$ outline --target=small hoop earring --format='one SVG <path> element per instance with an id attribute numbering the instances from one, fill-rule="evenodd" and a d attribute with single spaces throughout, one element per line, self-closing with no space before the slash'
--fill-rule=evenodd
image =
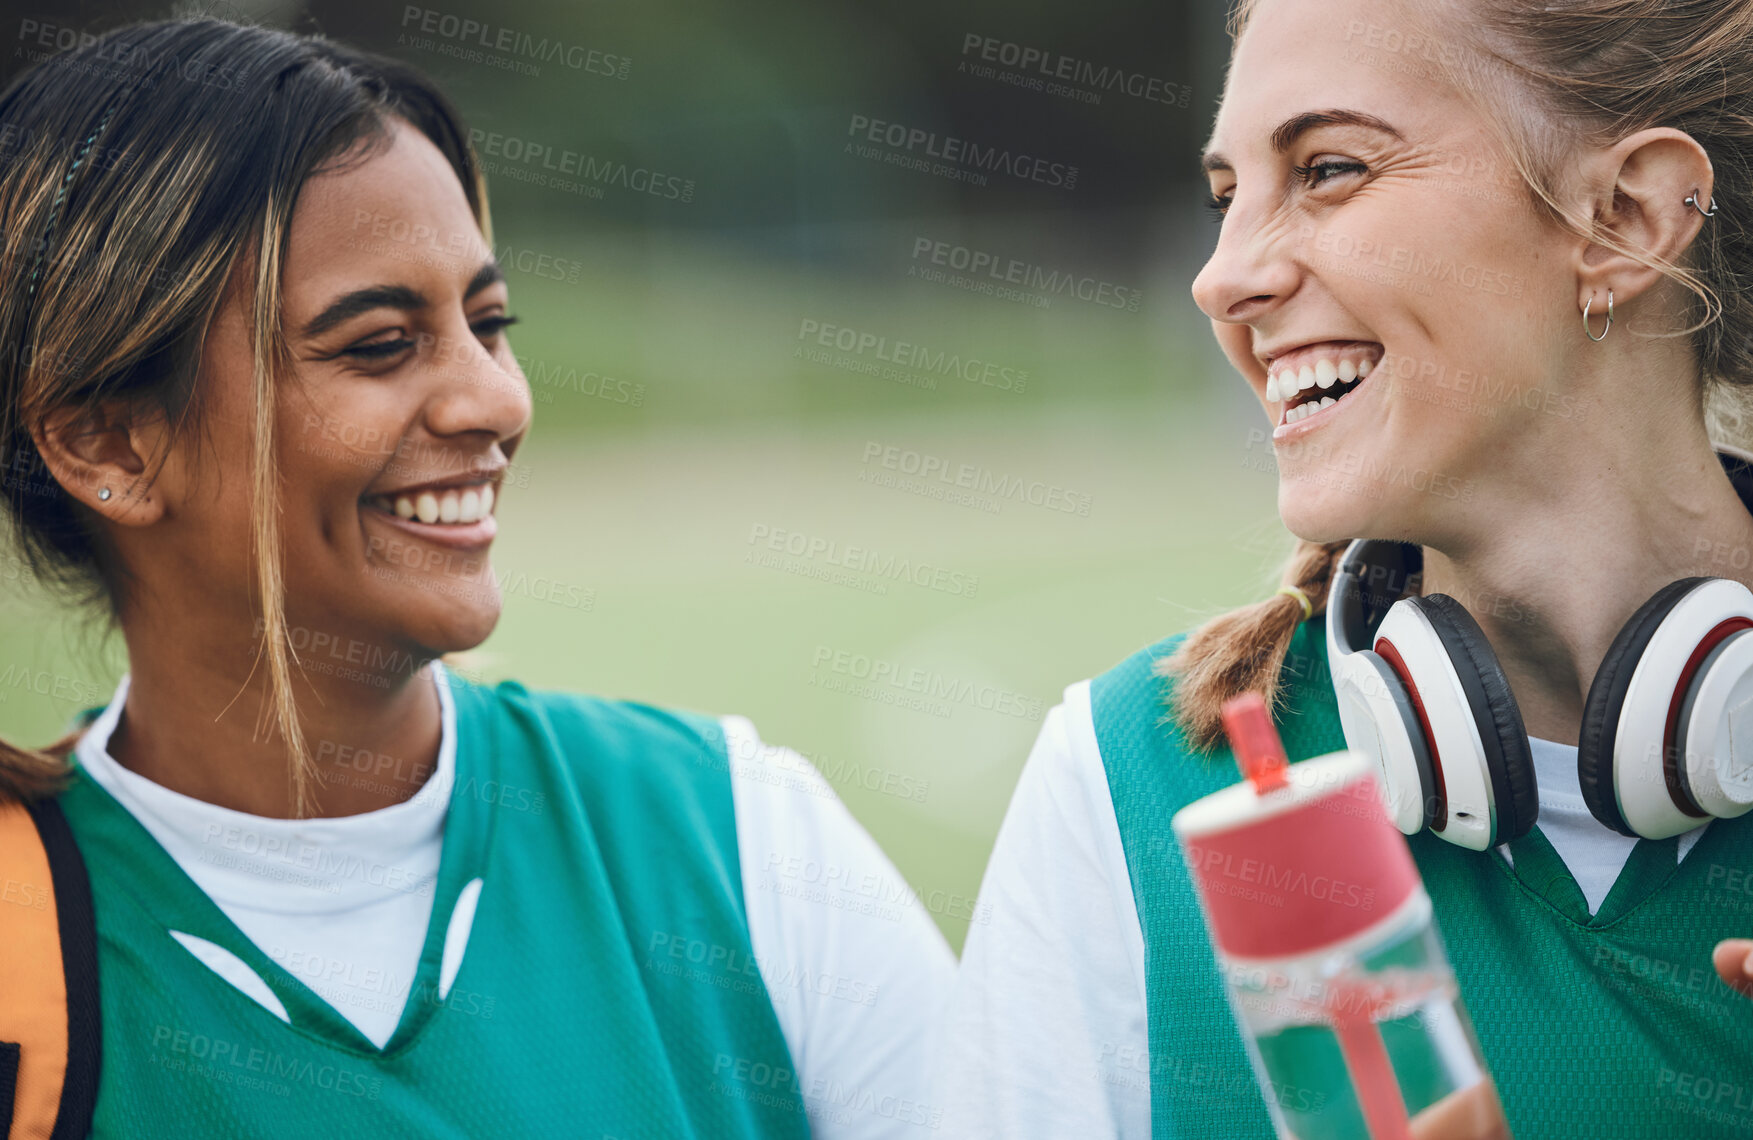
<path id="1" fill-rule="evenodd" d="M 1607 323 L 1600 337 L 1595 337 L 1590 329 L 1590 309 L 1592 305 L 1593 296 L 1586 302 L 1583 311 L 1583 325 L 1586 333 L 1592 341 L 1599 342 L 1605 339 L 1612 326 L 1614 311 L 1613 293 L 1610 287 L 1607 314 Z"/>
<path id="2" fill-rule="evenodd" d="M 98 496 L 101 501 L 108 501 L 111 497 L 112 491 L 107 487 L 101 489 Z"/>
<path id="3" fill-rule="evenodd" d="M 1686 198 L 1684 204 L 1692 207 L 1705 217 L 1714 217 L 1718 211 L 1713 194 L 1708 211 L 1699 206 L 1697 199 L 1697 189 L 1695 187 L 1694 193 Z"/>

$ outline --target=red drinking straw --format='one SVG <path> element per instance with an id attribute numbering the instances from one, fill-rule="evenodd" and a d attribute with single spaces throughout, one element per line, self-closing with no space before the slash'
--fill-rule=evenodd
<path id="1" fill-rule="evenodd" d="M 1342 1000 L 1328 1013 L 1371 1140 L 1411 1140 L 1410 1123 L 1403 1097 L 1372 1009 L 1355 1010 Z M 1249 691 L 1227 701 L 1220 708 L 1221 717 L 1240 770 L 1260 796 L 1287 787 L 1288 758 L 1260 693 Z"/>
<path id="2" fill-rule="evenodd" d="M 1252 784 L 1256 793 L 1262 795 L 1286 786 L 1287 756 L 1267 711 L 1263 696 L 1250 690 L 1227 701 L 1221 707 L 1220 714 L 1238 764 L 1243 774 Z"/>

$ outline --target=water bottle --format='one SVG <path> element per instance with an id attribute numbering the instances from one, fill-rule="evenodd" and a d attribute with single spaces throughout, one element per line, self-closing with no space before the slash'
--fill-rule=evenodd
<path id="1" fill-rule="evenodd" d="M 1429 1135 L 1483 1140 L 1508 1137 L 1500 1106 L 1433 919 L 1432 906 L 1404 838 L 1385 816 L 1374 768 L 1361 752 L 1340 751 L 1290 765 L 1260 695 L 1248 693 L 1224 705 L 1223 720 L 1245 780 L 1183 807 L 1170 821 L 1194 881 L 1233 1012 L 1281 1140 L 1408 1140 Z"/>

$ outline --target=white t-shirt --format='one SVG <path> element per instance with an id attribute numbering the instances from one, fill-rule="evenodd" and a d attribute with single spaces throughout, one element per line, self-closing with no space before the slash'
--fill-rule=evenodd
<path id="1" fill-rule="evenodd" d="M 945 1137 L 1044 1140 L 1067 1137 L 1148 1140 L 1150 1133 L 1149 1052 L 1144 944 L 1127 864 L 1090 710 L 1090 681 L 1067 687 L 1063 703 L 1050 710 L 1020 777 L 983 880 L 977 904 L 990 920 L 970 927 L 955 989 L 935 1051 L 935 1103 L 943 1107 Z M 1605 895 L 1635 844 L 1595 821 L 1582 804 L 1574 747 L 1535 740 L 1534 754 L 1540 790 L 1539 825 L 1583 887 L 1593 911 Z M 1683 859 L 1704 828 L 1682 835 L 1679 854 Z"/>
<path id="2" fill-rule="evenodd" d="M 922 1136 L 927 1130 L 881 1108 L 905 1100 L 930 1106 L 925 1044 L 952 986 L 955 960 L 940 932 L 893 865 L 804 756 L 760 741 L 749 720 L 725 716 L 740 869 L 751 943 L 803 1091 L 812 1134 L 833 1140 Z M 121 803 L 253 942 L 330 1004 L 379 1047 L 389 1040 L 407 1000 L 429 922 L 451 790 L 454 784 L 456 725 L 448 671 L 436 661 L 431 668 L 443 709 L 438 764 L 421 789 L 405 802 L 353 816 L 290 820 L 248 815 L 176 793 L 120 766 L 106 750 L 127 696 L 129 676 L 83 735 L 74 753 L 81 768 Z M 803 864 L 838 868 L 847 882 L 883 885 L 883 909 L 827 905 L 809 891 L 789 890 L 784 868 Z M 177 940 L 226 980 L 285 1020 L 286 1012 L 265 982 L 230 952 L 190 935 Z M 445 943 L 439 991 L 447 990 L 466 948 L 474 894 L 464 890 Z"/>

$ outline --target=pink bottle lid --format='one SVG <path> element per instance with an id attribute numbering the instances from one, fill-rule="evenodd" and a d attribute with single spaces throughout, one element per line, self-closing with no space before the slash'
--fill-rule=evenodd
<path id="1" fill-rule="evenodd" d="M 1185 806 L 1170 820 L 1203 901 L 1214 942 L 1225 955 L 1249 960 L 1300 956 L 1352 939 L 1393 915 L 1421 886 L 1406 840 L 1386 816 L 1373 767 L 1362 753 L 1345 750 L 1290 765 L 1261 696 L 1250 692 L 1226 704 L 1222 712 L 1238 765 L 1248 779 Z"/>

